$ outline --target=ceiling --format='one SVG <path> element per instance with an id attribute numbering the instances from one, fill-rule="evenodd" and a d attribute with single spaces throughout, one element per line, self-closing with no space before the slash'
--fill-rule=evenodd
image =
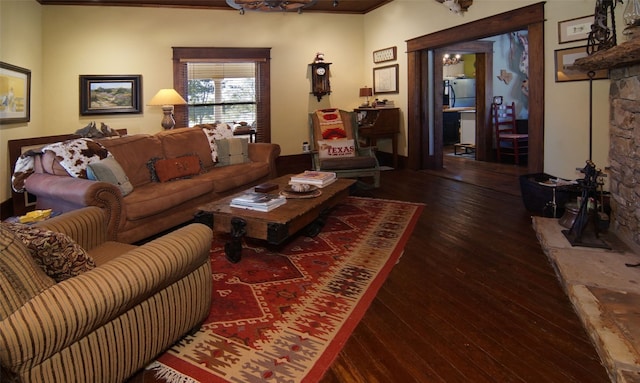
<path id="1" fill-rule="evenodd" d="M 99 6 L 125 6 L 148 7 L 183 8 L 236 10 L 227 5 L 226 0 L 36 0 L 43 5 L 76 5 Z M 351 14 L 364 14 L 383 5 L 393 0 L 340 0 L 337 7 L 333 6 L 333 0 L 318 0 L 318 2 L 313 6 L 304 10 L 304 12 L 340 13 Z"/>

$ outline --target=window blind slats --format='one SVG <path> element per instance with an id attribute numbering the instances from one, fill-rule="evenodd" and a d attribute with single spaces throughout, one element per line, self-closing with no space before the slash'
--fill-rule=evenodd
<path id="1" fill-rule="evenodd" d="M 217 122 L 237 123 L 242 122 L 253 124 L 257 131 L 256 138 L 257 142 L 270 142 L 270 48 L 206 48 L 173 47 L 174 75 L 174 88 L 188 101 L 188 105 L 176 105 L 175 112 L 176 126 L 192 126 L 198 123 Z M 198 87 L 198 91 L 194 91 L 193 87 Z"/>

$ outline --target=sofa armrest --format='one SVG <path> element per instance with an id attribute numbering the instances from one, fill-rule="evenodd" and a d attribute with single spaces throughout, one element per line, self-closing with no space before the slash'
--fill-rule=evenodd
<path id="1" fill-rule="evenodd" d="M 212 237 L 212 230 L 203 224 L 191 224 L 132 250 L 101 266 L 48 288 L 0 323 L 0 362 L 14 371 L 27 370 L 96 330 L 167 287 L 208 263 Z"/>
<path id="2" fill-rule="evenodd" d="M 95 206 L 90 206 L 75 210 L 69 212 L 35 224 L 34 226 L 53 231 L 65 234 L 71 238 L 86 251 L 94 248 L 109 240 L 106 216 L 104 210 Z"/>
<path id="3" fill-rule="evenodd" d="M 265 162 L 269 164 L 270 172 L 270 178 L 274 178 L 277 177 L 276 160 L 280 154 L 281 150 L 279 144 L 265 143 L 249 143 L 248 148 L 249 159 L 253 162 Z"/>
<path id="4" fill-rule="evenodd" d="M 96 206 L 105 210 L 106 218 L 108 225 L 108 235 L 110 240 L 116 240 L 117 230 L 123 224 L 122 220 L 125 216 L 124 209 L 123 197 L 118 187 L 109 183 L 65 176 L 59 176 L 40 173 L 34 173 L 25 180 L 25 190 L 37 196 L 37 207 L 43 209 L 50 208 L 55 211 L 67 212 L 88 206 Z"/>

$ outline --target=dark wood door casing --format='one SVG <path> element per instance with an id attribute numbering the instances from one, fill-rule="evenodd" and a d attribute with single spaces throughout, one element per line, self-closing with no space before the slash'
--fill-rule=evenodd
<path id="1" fill-rule="evenodd" d="M 542 172 L 544 167 L 544 15 L 544 2 L 542 2 L 416 38 L 407 41 L 408 89 L 407 133 L 408 137 L 408 167 L 415 170 L 425 168 L 442 168 L 442 135 L 436 132 L 434 116 L 430 115 L 429 110 L 440 113 L 442 98 L 439 105 L 429 105 L 427 95 L 430 83 L 435 80 L 429 78 L 428 73 L 429 60 L 435 60 L 436 55 L 428 52 L 452 45 L 476 40 L 492 36 L 527 29 L 529 40 L 529 147 L 528 169 L 530 173 Z M 431 99 L 437 103 L 440 83 L 436 83 L 431 88 L 436 94 Z M 484 100 L 483 110 L 487 113 L 490 103 L 487 99 L 488 93 Z M 430 120 L 434 125 L 434 135 L 430 139 L 429 130 Z M 489 65 L 487 54 L 483 62 L 481 57 L 480 65 Z M 439 71 L 434 64 L 434 79 Z M 488 140 L 483 145 L 489 145 Z M 442 74 L 440 67 L 440 79 Z"/>

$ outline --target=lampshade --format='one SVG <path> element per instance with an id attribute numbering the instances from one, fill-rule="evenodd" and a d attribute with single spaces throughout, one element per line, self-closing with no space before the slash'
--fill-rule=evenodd
<path id="1" fill-rule="evenodd" d="M 362 97 L 369 97 L 373 95 L 372 88 L 369 88 L 365 86 L 364 88 L 360 88 L 359 91 L 359 96 Z"/>
<path id="2" fill-rule="evenodd" d="M 148 105 L 154 106 L 177 105 L 183 105 L 188 103 L 173 89 L 162 89 L 149 101 Z"/>

